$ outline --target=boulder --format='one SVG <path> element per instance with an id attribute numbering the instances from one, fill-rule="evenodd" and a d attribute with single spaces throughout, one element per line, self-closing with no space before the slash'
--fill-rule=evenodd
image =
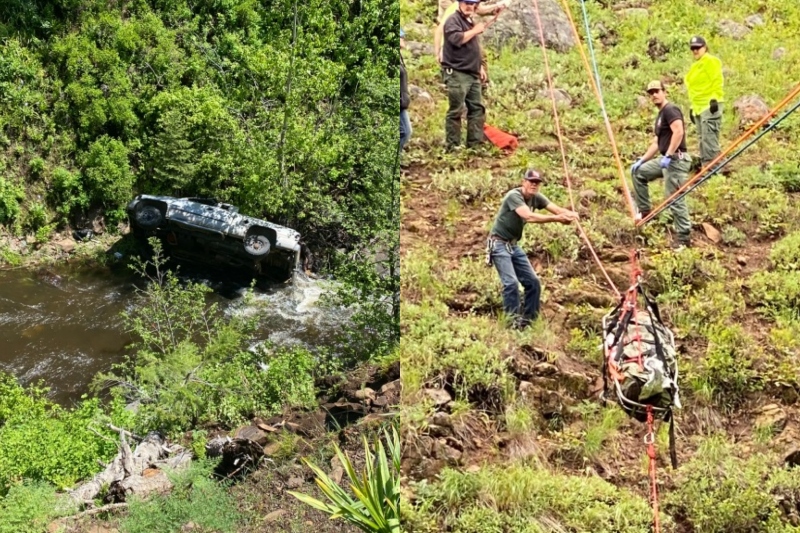
<path id="1" fill-rule="evenodd" d="M 740 126 L 745 126 L 759 120 L 769 112 L 768 106 L 760 96 L 756 95 L 747 95 L 739 98 L 734 102 L 733 106 L 739 116 Z"/>
<path id="2" fill-rule="evenodd" d="M 531 45 L 540 45 L 539 29 L 532 2 L 514 2 L 500 14 L 496 22 L 483 33 L 483 43 L 496 48 L 500 48 L 513 43 L 516 49 L 523 49 Z M 567 17 L 558 0 L 538 0 L 539 11 L 546 47 L 560 52 L 564 52 L 575 46 L 576 43 Z M 486 22 L 492 19 L 486 18 Z"/>
<path id="3" fill-rule="evenodd" d="M 74 240 L 70 238 L 66 238 L 54 243 L 65 253 L 72 253 L 77 245 Z"/>
<path id="4" fill-rule="evenodd" d="M 412 100 L 412 101 L 420 103 L 426 105 L 432 105 L 434 102 L 432 97 L 430 93 L 419 87 L 415 85 L 409 85 L 409 94 Z"/>
<path id="5" fill-rule="evenodd" d="M 406 41 L 406 50 L 414 57 L 419 57 L 425 55 L 429 55 L 434 56 L 434 51 L 433 44 L 413 41 Z"/>
<path id="6" fill-rule="evenodd" d="M 771 427 L 776 434 L 782 431 L 786 425 L 787 419 L 787 412 L 777 404 L 768 404 L 759 409 L 758 413 L 757 413 L 755 425 L 758 427 Z"/>
<path id="7" fill-rule="evenodd" d="M 531 109 L 528 113 L 528 117 L 535 120 L 541 118 L 545 116 L 545 112 L 543 110 L 533 108 L 535 109 Z"/>
<path id="8" fill-rule="evenodd" d="M 743 40 L 751 31 L 747 26 L 727 19 L 718 22 L 718 26 L 720 35 L 737 40 Z"/>
<path id="9" fill-rule="evenodd" d="M 716 244 L 721 241 L 721 235 L 719 231 L 715 227 L 708 223 L 704 222 L 702 226 L 706 235 L 710 240 Z"/>
<path id="10" fill-rule="evenodd" d="M 762 26 L 766 23 L 763 18 L 760 14 L 755 14 L 747 17 L 744 21 L 745 26 L 751 29 L 755 28 L 757 26 Z"/>
<path id="11" fill-rule="evenodd" d="M 430 398 L 433 402 L 436 407 L 444 406 L 451 402 L 452 398 L 448 392 L 442 389 L 437 389 L 429 388 L 423 390 L 423 394 Z"/>

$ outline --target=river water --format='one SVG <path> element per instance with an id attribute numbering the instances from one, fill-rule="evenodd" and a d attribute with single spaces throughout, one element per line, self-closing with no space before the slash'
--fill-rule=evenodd
<path id="1" fill-rule="evenodd" d="M 125 330 L 121 314 L 131 303 L 137 286 L 143 283 L 129 272 L 101 268 L 93 269 L 48 269 L 35 272 L 20 270 L 0 271 L 0 370 L 15 375 L 24 385 L 40 381 L 51 389 L 50 398 L 64 405 L 71 404 L 87 391 L 94 375 L 109 370 L 112 364 L 123 360 L 127 347 L 133 340 Z M 194 273 L 191 279 L 204 282 L 215 289 L 209 300 L 217 302 L 226 313 L 243 312 L 259 316 L 258 340 L 269 340 L 279 344 L 300 344 L 311 348 L 334 343 L 345 317 L 344 311 L 324 309 L 318 300 L 330 287 L 329 282 L 296 278 L 292 284 L 268 285 L 255 290 L 254 302 L 245 308 L 242 297 L 247 288 Z"/>

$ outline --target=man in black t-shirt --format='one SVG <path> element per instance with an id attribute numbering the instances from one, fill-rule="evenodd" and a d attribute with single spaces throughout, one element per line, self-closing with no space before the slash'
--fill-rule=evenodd
<path id="1" fill-rule="evenodd" d="M 684 120 L 681 110 L 676 106 L 668 102 L 663 84 L 659 80 L 648 83 L 647 91 L 653 103 L 659 110 L 655 123 L 653 140 L 643 156 L 631 168 L 637 206 L 642 218 L 646 217 L 652 209 L 649 194 L 649 182 L 661 177 L 665 177 L 665 194 L 668 198 L 686 181 L 691 165 L 691 159 L 686 150 Z M 678 248 L 690 246 L 690 237 L 691 225 L 685 198 L 682 198 L 671 205 L 675 235 L 675 243 Z"/>
<path id="2" fill-rule="evenodd" d="M 479 36 L 486 29 L 483 23 L 474 23 L 472 17 L 480 0 L 459 0 L 458 8 L 454 14 L 448 18 L 444 25 L 444 43 L 441 63 L 444 81 L 448 89 L 449 107 L 446 117 L 445 129 L 447 149 L 451 149 L 461 145 L 461 117 L 465 103 L 467 110 L 467 147 L 473 146 L 484 142 L 484 133 L 485 109 L 482 103 L 481 81 L 486 77 L 482 64 Z"/>

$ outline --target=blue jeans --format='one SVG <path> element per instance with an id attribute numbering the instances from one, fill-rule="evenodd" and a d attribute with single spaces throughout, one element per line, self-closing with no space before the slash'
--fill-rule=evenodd
<path id="1" fill-rule="evenodd" d="M 524 299 L 524 306 L 522 312 L 522 319 L 526 321 L 533 321 L 538 317 L 540 308 L 541 284 L 531 264 L 523 250 L 517 245 L 510 245 L 494 240 L 491 253 L 492 261 L 499 274 L 503 288 L 503 299 L 504 309 L 507 314 L 514 317 L 519 317 L 520 306 L 519 283 L 525 288 Z"/>
<path id="2" fill-rule="evenodd" d="M 410 138 L 412 133 L 412 128 L 409 117 L 408 110 L 405 109 L 400 111 L 400 149 L 402 150 L 404 146 Z"/>

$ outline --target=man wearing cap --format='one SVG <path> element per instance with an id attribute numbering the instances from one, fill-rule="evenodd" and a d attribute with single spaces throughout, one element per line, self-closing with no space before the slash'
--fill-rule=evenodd
<path id="1" fill-rule="evenodd" d="M 440 13 L 439 24 L 434 32 L 434 49 L 438 63 L 442 63 L 443 44 L 444 26 L 446 22 L 458 9 L 458 2 L 454 2 Z M 480 3 L 475 10 L 475 14 L 480 16 L 493 15 L 497 15 L 510 4 L 511 0 L 500 0 L 499 2 L 488 4 L 484 2 Z M 482 48 L 481 52 L 482 64 L 486 72 L 486 55 Z"/>
<path id="2" fill-rule="evenodd" d="M 444 26 L 444 44 L 442 56 L 443 78 L 448 90 L 449 108 L 446 117 L 445 129 L 447 148 L 451 149 L 461 145 L 461 115 L 465 104 L 467 109 L 467 147 L 474 146 L 484 142 L 483 130 L 485 117 L 485 109 L 482 103 L 481 82 L 485 77 L 485 71 L 481 64 L 481 51 L 479 36 L 486 29 L 483 23 L 474 23 L 472 18 L 475 13 L 479 0 L 459 0 L 457 12 L 448 18 Z"/>
<path id="3" fill-rule="evenodd" d="M 503 302 L 505 313 L 514 319 L 514 327 L 520 329 L 525 327 L 538 317 L 540 306 L 541 284 L 532 266 L 525 253 L 517 243 L 522 237 L 525 223 L 545 223 L 556 222 L 568 224 L 578 220 L 578 214 L 570 210 L 559 207 L 538 192 L 544 179 L 536 170 L 528 170 L 523 173 L 523 180 L 521 186 L 508 192 L 503 199 L 491 230 L 487 245 L 487 262 L 494 265 L 500 277 L 503 288 Z M 519 283 L 525 289 L 524 304 L 520 315 L 520 306 Z M 538 209 L 545 209 L 552 214 L 548 215 L 533 213 Z"/>
<path id="4" fill-rule="evenodd" d="M 408 88 L 408 78 L 406 69 L 401 52 L 400 57 L 400 151 L 410 138 L 412 131 L 408 110 L 410 99 Z M 402 52 L 405 47 L 405 34 L 403 28 L 400 31 L 400 48 Z"/>
<path id="5" fill-rule="evenodd" d="M 701 164 L 704 166 L 711 162 L 720 152 L 719 138 L 721 126 L 722 111 L 721 107 L 724 97 L 723 87 L 724 81 L 721 61 L 716 57 L 708 53 L 707 43 L 702 36 L 693 36 L 689 44 L 695 60 L 684 79 L 690 101 L 690 118 L 696 126 L 698 132 Z"/>
<path id="6" fill-rule="evenodd" d="M 668 198 L 686 181 L 691 165 L 691 158 L 686 152 L 684 121 L 680 108 L 668 102 L 663 84 L 659 81 L 651 81 L 646 88 L 653 104 L 659 109 L 655 124 L 653 140 L 642 157 L 631 168 L 637 206 L 643 219 L 652 210 L 649 194 L 649 182 L 661 177 L 665 177 L 665 193 Z M 681 198 L 671 205 L 675 235 L 675 243 L 677 247 L 690 247 L 690 234 L 691 226 L 685 198 Z"/>

